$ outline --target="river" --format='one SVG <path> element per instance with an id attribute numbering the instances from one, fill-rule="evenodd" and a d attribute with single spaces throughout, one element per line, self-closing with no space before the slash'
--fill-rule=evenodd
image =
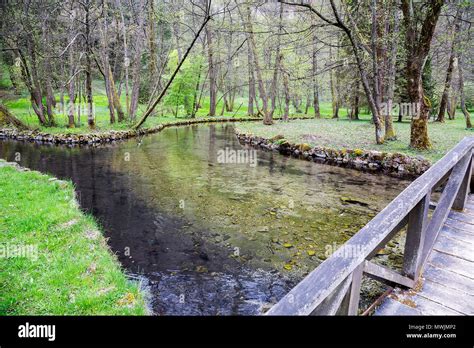
<path id="1" fill-rule="evenodd" d="M 150 296 L 149 303 L 155 315 L 203 315 L 260 314 L 326 258 L 331 248 L 347 240 L 408 185 L 409 181 L 286 157 L 277 153 L 244 147 L 237 141 L 232 124 L 214 124 L 169 128 L 157 134 L 99 147 L 73 147 L 29 143 L 6 140 L 0 141 L 0 157 L 10 161 L 17 159 L 20 165 L 74 181 L 81 208 L 95 217 L 102 226 L 109 244 L 128 274 L 141 278 Z M 243 150 L 255 155 L 256 162 L 246 163 L 222 163 L 221 153 Z"/>

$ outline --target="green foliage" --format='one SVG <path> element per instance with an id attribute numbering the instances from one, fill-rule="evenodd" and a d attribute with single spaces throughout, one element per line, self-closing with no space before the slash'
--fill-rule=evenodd
<path id="1" fill-rule="evenodd" d="M 0 61 L 0 88 L 10 88 L 11 86 L 11 82 L 9 73 L 8 68 L 4 63 Z"/>
<path id="2" fill-rule="evenodd" d="M 179 113 L 179 109 L 183 109 L 187 116 L 192 115 L 193 103 L 196 89 L 203 61 L 203 57 L 199 55 L 194 55 L 185 60 L 168 91 L 164 101 L 164 105 L 170 108 L 176 117 Z M 167 67 L 169 79 L 174 71 L 179 62 L 178 59 L 178 54 L 176 50 L 171 52 Z"/>

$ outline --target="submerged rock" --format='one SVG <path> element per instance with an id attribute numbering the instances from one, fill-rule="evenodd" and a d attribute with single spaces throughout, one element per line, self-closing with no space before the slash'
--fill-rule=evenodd
<path id="1" fill-rule="evenodd" d="M 348 197 L 340 197 L 340 200 L 344 203 L 353 204 L 357 204 L 365 207 L 369 206 L 369 204 L 360 200 L 354 198 Z"/>

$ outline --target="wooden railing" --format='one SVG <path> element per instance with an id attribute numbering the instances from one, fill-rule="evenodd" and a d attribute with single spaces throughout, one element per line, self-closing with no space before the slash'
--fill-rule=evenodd
<path id="1" fill-rule="evenodd" d="M 426 172 L 412 183 L 366 225 L 298 284 L 265 314 L 270 315 L 358 315 L 361 284 L 364 275 L 393 286 L 413 287 L 421 272 L 439 232 L 442 228 L 451 209 L 463 210 L 471 184 L 474 137 L 466 137 Z M 402 272 L 369 261 L 405 226 L 407 227 Z M 434 191 L 443 188 L 437 203 L 431 201 Z M 429 214 L 430 209 L 434 210 Z"/>

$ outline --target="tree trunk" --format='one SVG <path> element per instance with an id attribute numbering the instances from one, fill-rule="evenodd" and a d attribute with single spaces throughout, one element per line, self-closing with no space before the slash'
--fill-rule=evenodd
<path id="1" fill-rule="evenodd" d="M 443 92 L 442 97 L 440 102 L 439 111 L 436 121 L 439 122 L 445 122 L 445 115 L 447 107 L 450 88 L 453 74 L 457 45 L 457 38 L 459 34 L 460 26 L 460 18 L 459 20 L 460 12 L 460 6 L 457 11 L 455 20 L 453 28 L 453 35 L 450 54 Z"/>
<path id="2" fill-rule="evenodd" d="M 76 83 L 74 75 L 75 74 L 74 55 L 73 47 L 70 47 L 69 52 L 69 74 L 71 75 L 70 80 L 68 86 L 69 106 L 68 109 L 68 127 L 70 128 L 74 128 L 75 126 L 74 114 L 75 104 L 75 83 Z"/>
<path id="3" fill-rule="evenodd" d="M 148 31 L 149 53 L 149 84 L 151 89 L 152 83 L 156 79 L 158 70 L 156 58 L 157 58 L 156 32 L 155 29 L 155 17 L 154 0 L 148 0 L 148 18 L 147 27 Z"/>
<path id="4" fill-rule="evenodd" d="M 466 106 L 464 88 L 464 83 L 463 62 L 462 55 L 460 52 L 458 59 L 458 65 L 459 83 L 460 105 L 465 118 L 466 124 L 466 128 L 471 130 L 472 126 L 469 113 Z"/>
<path id="5" fill-rule="evenodd" d="M 216 67 L 214 59 L 213 38 L 213 34 L 207 25 L 205 31 L 206 36 L 208 52 L 209 77 L 209 91 L 210 99 L 209 116 L 216 116 L 217 96 L 217 74 Z"/>
<path id="6" fill-rule="evenodd" d="M 315 31 L 313 32 L 312 53 L 312 78 L 313 96 L 313 100 L 314 114 L 315 118 L 319 118 L 321 117 L 320 113 L 319 98 L 319 89 L 317 75 L 317 39 Z"/>
<path id="7" fill-rule="evenodd" d="M 392 6 L 393 27 L 391 31 L 392 34 L 390 58 L 388 70 L 387 100 L 385 120 L 385 140 L 396 140 L 396 134 L 393 125 L 393 103 L 395 86 L 396 68 L 397 55 L 398 45 L 399 21 L 398 14 L 398 1 L 396 1 Z M 388 34 L 388 29 L 386 33 Z"/>
<path id="8" fill-rule="evenodd" d="M 138 107 L 140 86 L 141 80 L 141 61 L 143 50 L 143 43 L 145 38 L 143 36 L 144 17 L 145 5 L 144 0 L 141 0 L 139 5 L 138 16 L 138 24 L 137 33 L 135 38 L 136 42 L 136 54 L 132 74 L 132 87 L 130 105 L 130 110 L 129 114 L 131 121 L 135 120 L 136 116 L 136 112 Z"/>
<path id="9" fill-rule="evenodd" d="M 0 104 L 0 126 L 9 125 L 13 126 L 18 129 L 21 130 L 27 130 L 30 128 L 29 127 L 17 118 L 9 111 L 7 107 L 2 104 Z"/>
<path id="10" fill-rule="evenodd" d="M 225 75 L 225 80 L 224 84 L 226 87 L 226 91 L 227 95 L 225 99 L 226 103 L 225 102 L 226 112 L 232 112 L 234 107 L 235 94 L 234 81 L 234 68 L 232 58 L 233 58 L 232 49 L 232 44 L 234 36 L 232 30 L 228 34 L 226 45 L 227 43 L 227 54 L 226 61 L 227 71 Z M 228 14 L 230 27 L 233 27 L 232 12 L 229 10 Z"/>
<path id="11" fill-rule="evenodd" d="M 448 97 L 447 110 L 448 116 L 450 120 L 454 120 L 457 106 L 458 98 L 458 91 L 455 91 L 454 88 L 451 88 L 451 95 L 452 96 Z"/>
<path id="12" fill-rule="evenodd" d="M 352 112 L 351 119 L 354 120 L 359 120 L 359 109 L 360 97 L 359 95 L 360 83 L 361 82 L 357 81 L 355 86 L 353 99 Z"/>
<path id="13" fill-rule="evenodd" d="M 247 16 L 247 24 L 248 36 L 252 53 L 254 66 L 257 78 L 257 84 L 259 89 L 260 99 L 262 100 L 263 124 L 268 125 L 274 124 L 273 123 L 272 115 L 268 112 L 268 101 L 262 74 L 260 67 L 256 45 L 254 36 L 252 23 L 251 12 L 249 3 L 248 1 L 245 5 Z"/>
<path id="14" fill-rule="evenodd" d="M 106 93 L 108 102 L 109 116 L 110 122 L 111 124 L 115 123 L 115 119 L 114 98 L 112 89 L 111 84 L 111 77 L 113 81 L 113 78 L 109 73 L 111 70 L 109 61 L 108 50 L 108 28 L 107 19 L 108 5 L 107 0 L 103 0 L 103 10 L 104 14 L 102 18 L 103 18 L 102 39 L 102 56 L 104 77 Z"/>
<path id="15" fill-rule="evenodd" d="M 41 125 L 47 125 L 47 121 L 44 114 L 44 107 L 42 101 L 42 94 L 39 81 L 38 82 L 37 69 L 36 56 L 35 49 L 31 46 L 33 46 L 33 42 L 28 36 L 27 45 L 28 51 L 31 61 L 31 70 L 23 53 L 19 48 L 17 51 L 22 64 L 22 68 L 21 70 L 24 82 L 27 87 L 30 94 L 30 99 L 32 107 Z"/>
<path id="16" fill-rule="evenodd" d="M 284 112 L 282 118 L 283 121 L 288 121 L 289 117 L 290 96 L 289 90 L 288 75 L 285 71 L 282 71 L 283 81 L 284 90 L 285 100 L 285 105 Z"/>
<path id="17" fill-rule="evenodd" d="M 91 55 L 90 30 L 90 0 L 86 0 L 86 19 L 85 23 L 86 29 L 86 64 L 86 82 L 85 91 L 87 100 L 88 110 L 87 108 L 88 125 L 90 129 L 95 129 L 95 123 L 93 106 L 92 87 L 92 64 Z"/>
<path id="18" fill-rule="evenodd" d="M 55 126 L 54 108 L 56 107 L 56 100 L 53 92 L 51 75 L 53 74 L 53 67 L 51 66 L 50 59 L 46 58 L 43 58 L 42 66 L 43 68 L 42 74 L 42 79 L 46 96 L 46 110 L 48 118 L 48 122 L 49 126 Z M 51 35 L 46 21 L 43 21 L 42 28 L 42 35 L 44 46 L 50 48 L 50 39 Z"/>
<path id="19" fill-rule="evenodd" d="M 247 35 L 248 57 L 248 73 L 249 77 L 248 79 L 249 83 L 248 90 L 248 115 L 253 117 L 254 113 L 254 101 L 256 100 L 255 81 L 254 71 L 253 64 L 253 60 L 252 53 L 250 45 L 250 41 Z"/>
<path id="20" fill-rule="evenodd" d="M 193 104 L 192 109 L 191 118 L 195 118 L 197 112 L 199 107 L 198 94 L 200 87 L 201 81 L 202 67 L 202 63 L 200 63 L 198 71 L 198 76 L 196 82 L 195 88 L 193 94 Z"/>
<path id="21" fill-rule="evenodd" d="M 281 59 L 280 54 L 281 37 L 282 27 L 283 8 L 283 4 L 280 2 L 279 15 L 279 21 L 278 28 L 277 41 L 275 51 L 275 60 L 273 73 L 273 77 L 270 89 L 271 108 L 269 112 L 271 117 L 273 117 L 274 112 L 276 108 L 276 100 L 277 88 L 279 67 Z"/>
<path id="22" fill-rule="evenodd" d="M 124 49 L 124 57 L 125 79 L 125 84 L 126 104 L 126 108 L 127 114 L 130 114 L 130 106 L 129 85 L 129 70 L 130 60 L 128 52 L 128 48 L 126 30 L 125 21 L 123 11 L 123 9 L 121 5 L 121 2 L 119 2 L 120 6 L 121 23 Z M 120 118 L 119 121 L 120 123 Z"/>
<path id="23" fill-rule="evenodd" d="M 339 118 L 339 103 L 337 90 L 336 85 L 337 83 L 335 74 L 333 70 L 334 69 L 331 69 L 330 74 L 330 88 L 331 92 L 332 108 L 332 118 L 335 119 Z M 332 48 L 330 46 L 330 58 L 332 62 L 333 60 Z"/>
<path id="24" fill-rule="evenodd" d="M 311 104 L 311 98 L 310 94 L 307 94 L 306 99 L 305 109 L 305 113 L 303 114 L 308 115 L 309 108 Z"/>
<path id="25" fill-rule="evenodd" d="M 406 37 L 406 50 L 407 48 L 406 61 L 407 91 L 408 98 L 411 105 L 416 106 L 416 113 L 412 112 L 411 131 L 410 146 L 417 149 L 427 149 L 431 148 L 428 132 L 429 107 L 425 102 L 425 97 L 423 92 L 422 79 L 423 68 L 427 58 L 434 32 L 444 1 L 438 0 L 430 2 L 426 15 L 421 27 L 421 33 L 418 27 L 418 21 L 419 13 L 415 17 L 412 0 L 402 0 L 402 7 L 404 18 Z"/>
<path id="26" fill-rule="evenodd" d="M 125 120 L 125 116 L 118 93 L 115 83 L 113 74 L 109 63 L 109 71 L 108 69 L 109 81 L 110 89 L 113 101 L 113 104 L 117 113 L 118 118 L 118 122 L 122 122 Z"/>

